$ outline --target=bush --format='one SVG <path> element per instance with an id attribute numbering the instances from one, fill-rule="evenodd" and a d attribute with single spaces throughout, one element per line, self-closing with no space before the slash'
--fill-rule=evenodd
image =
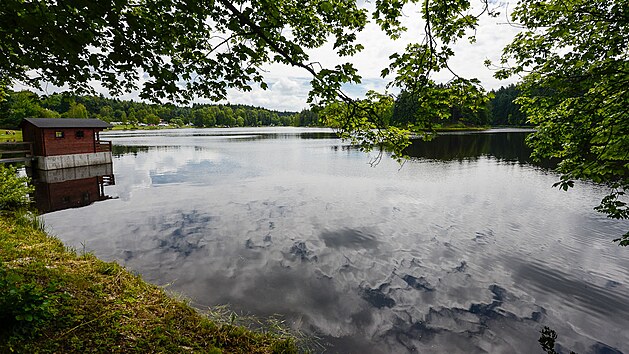
<path id="1" fill-rule="evenodd" d="M 43 286 L 15 271 L 10 271 L 2 267 L 0 270 L 0 288 L 4 290 L 0 294 L 0 332 L 4 335 L 28 334 L 32 335 L 36 334 L 39 328 L 44 326 L 47 321 L 54 317 L 57 312 L 53 304 L 61 295 L 55 294 L 58 285 L 52 283 Z"/>
<path id="2" fill-rule="evenodd" d="M 18 176 L 16 167 L 12 166 L 6 167 L 0 164 L 0 211 L 14 211 L 21 208 L 27 207 L 30 203 L 29 193 L 33 193 L 34 187 L 27 185 L 30 179 L 27 177 L 22 177 Z"/>

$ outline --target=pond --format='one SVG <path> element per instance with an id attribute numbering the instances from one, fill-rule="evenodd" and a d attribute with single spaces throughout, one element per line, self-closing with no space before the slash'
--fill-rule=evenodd
<path id="1" fill-rule="evenodd" d="M 102 133 L 114 146 L 113 175 L 93 191 L 99 195 L 69 209 L 52 208 L 44 216 L 48 229 L 68 245 L 120 263 L 148 280 L 189 297 L 197 308 L 226 304 L 236 312 L 266 317 L 279 314 L 291 328 L 317 338 L 314 351 L 332 353 L 403 353 L 408 352 L 525 353 L 542 352 L 537 340 L 543 325 L 557 330 L 560 344 L 579 353 L 609 353 L 629 351 L 629 251 L 610 242 L 629 230 L 628 222 L 610 220 L 592 210 L 606 190 L 594 184 L 580 183 L 567 193 L 551 187 L 559 176 L 545 167 L 530 164 L 524 138 L 528 132 L 513 130 L 494 130 L 482 133 L 444 135 L 428 143 L 417 143 L 408 150 L 413 157 L 402 166 L 386 157 L 375 167 L 370 166 L 371 157 L 335 138 L 329 130 L 292 128 L 244 128 L 236 129 L 193 129 Z"/>

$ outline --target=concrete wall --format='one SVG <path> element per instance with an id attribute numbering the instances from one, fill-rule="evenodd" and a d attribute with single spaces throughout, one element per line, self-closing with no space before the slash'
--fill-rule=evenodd
<path id="1" fill-rule="evenodd" d="M 49 156 L 37 156 L 33 166 L 35 168 L 43 170 L 50 170 L 95 165 L 108 164 L 112 163 L 112 157 L 111 152 L 100 152 L 96 153 L 88 153 L 67 155 Z"/>
<path id="2" fill-rule="evenodd" d="M 112 175 L 113 171 L 112 164 L 101 164 L 99 165 L 93 165 L 62 169 L 50 170 L 38 170 L 36 174 L 37 181 L 48 183 L 58 183 L 73 180 Z"/>

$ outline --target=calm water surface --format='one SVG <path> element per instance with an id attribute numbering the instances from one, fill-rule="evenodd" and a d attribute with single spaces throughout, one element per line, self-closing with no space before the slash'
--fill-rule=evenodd
<path id="1" fill-rule="evenodd" d="M 461 352 L 472 353 L 538 353 L 539 330 L 546 324 L 558 331 L 560 345 L 582 353 L 629 352 L 629 249 L 617 247 L 609 241 L 629 230 L 629 223 L 610 220 L 592 210 L 605 190 L 583 182 L 567 193 L 550 187 L 559 177 L 547 169 L 528 164 L 523 132 L 494 131 L 487 133 L 442 136 L 430 144 L 417 144 L 408 151 L 416 157 L 401 166 L 385 158 L 376 168 L 369 166 L 369 157 L 334 138 L 327 130 L 284 128 L 259 129 L 201 129 L 106 133 L 105 137 L 113 142 L 115 184 L 103 189 L 112 198 L 84 207 L 46 213 L 45 221 L 50 230 L 70 246 L 90 250 L 103 259 L 118 261 L 150 281 L 189 296 L 198 307 L 226 304 L 238 312 L 267 316 L 279 314 L 294 328 L 322 339 L 317 351 L 351 353 Z"/>

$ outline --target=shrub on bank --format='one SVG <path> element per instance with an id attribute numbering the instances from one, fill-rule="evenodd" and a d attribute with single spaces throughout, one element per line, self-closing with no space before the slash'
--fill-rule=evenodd
<path id="1" fill-rule="evenodd" d="M 29 193 L 33 192 L 34 188 L 28 185 L 29 179 L 28 177 L 22 177 L 18 176 L 16 167 L 12 166 L 5 167 L 3 164 L 0 164 L 0 211 L 14 211 L 23 208 L 27 208 L 30 203 Z"/>

